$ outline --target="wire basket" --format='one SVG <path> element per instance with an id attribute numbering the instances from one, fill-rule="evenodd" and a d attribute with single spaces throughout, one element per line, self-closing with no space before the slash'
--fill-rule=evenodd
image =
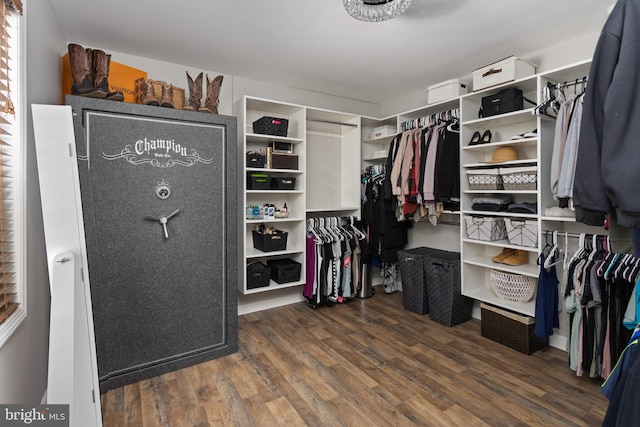
<path id="1" fill-rule="evenodd" d="M 525 303 L 531 300 L 535 293 L 537 284 L 537 278 L 518 274 L 509 273 L 493 269 L 490 274 L 490 280 L 493 290 L 499 298 L 508 301 L 518 303 Z"/>

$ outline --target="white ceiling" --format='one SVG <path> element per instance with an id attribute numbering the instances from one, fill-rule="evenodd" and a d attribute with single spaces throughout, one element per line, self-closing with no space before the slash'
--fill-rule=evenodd
<path id="1" fill-rule="evenodd" d="M 351 18 L 343 9 L 342 0 L 109 0 L 51 0 L 51 4 L 68 41 L 99 48 L 294 87 L 298 87 L 361 100 L 380 102 L 387 97 L 411 92 L 450 78 L 469 74 L 471 70 L 513 54 L 519 57 L 585 34 L 599 32 L 606 18 L 606 10 L 616 0 L 414 0 L 405 14 L 393 20 L 380 23 L 364 23 Z"/>

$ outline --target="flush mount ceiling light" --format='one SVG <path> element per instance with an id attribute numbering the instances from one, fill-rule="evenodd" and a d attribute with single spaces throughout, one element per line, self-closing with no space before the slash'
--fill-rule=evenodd
<path id="1" fill-rule="evenodd" d="M 403 13 L 409 6 L 412 0 L 343 0 L 344 7 L 347 12 L 356 19 L 367 22 L 379 22 L 391 19 Z"/>

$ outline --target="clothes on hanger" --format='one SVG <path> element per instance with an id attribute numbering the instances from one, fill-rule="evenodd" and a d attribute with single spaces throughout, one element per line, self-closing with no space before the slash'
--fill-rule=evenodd
<path id="1" fill-rule="evenodd" d="M 366 249 L 366 236 L 363 230 L 358 228 L 353 217 L 328 217 L 324 218 L 309 218 L 306 242 L 306 283 L 303 288 L 303 294 L 309 303 L 315 307 L 320 304 L 342 302 L 355 296 L 362 285 L 361 279 L 362 251 L 363 245 Z"/>
<path id="2" fill-rule="evenodd" d="M 562 277 L 561 286 L 565 309 L 569 316 L 569 366 L 578 376 L 587 375 L 591 377 L 607 378 L 612 368 L 612 363 L 616 361 L 622 353 L 631 335 L 629 330 L 624 325 L 624 314 L 630 301 L 640 269 L 634 270 L 636 259 L 631 255 L 614 254 L 609 252 L 605 236 L 589 235 L 582 234 L 577 252 L 571 258 Z"/>
<path id="3" fill-rule="evenodd" d="M 639 153 L 638 136 L 640 132 L 640 104 L 638 100 L 638 76 L 640 72 L 640 52 L 637 48 L 637 43 L 640 38 L 640 0 L 619 0 L 615 5 L 604 26 L 598 40 L 591 65 L 589 80 L 584 99 L 584 110 L 581 128 L 573 197 L 577 221 L 592 225 L 602 225 L 606 214 L 616 209 L 618 224 L 627 227 L 640 227 L 640 195 L 636 187 L 640 179 L 640 169 L 637 163 Z"/>
<path id="4" fill-rule="evenodd" d="M 390 171 L 390 196 L 394 198 L 395 214 L 398 221 L 427 219 L 435 225 L 440 214 L 445 210 L 459 210 L 460 185 L 459 168 L 460 161 L 459 144 L 459 133 L 450 122 L 437 115 L 435 121 L 426 123 L 420 120 L 404 124 L 408 129 L 396 136 L 390 147 L 387 167 Z M 425 126 L 415 127 L 421 124 Z"/>
<path id="5" fill-rule="evenodd" d="M 556 123 L 550 173 L 550 181 L 551 189 L 554 199 L 558 201 L 558 206 L 561 208 L 569 207 L 573 192 L 574 180 L 583 107 L 582 101 L 583 97 L 583 93 L 575 93 L 568 96 L 566 100 L 559 107 Z"/>

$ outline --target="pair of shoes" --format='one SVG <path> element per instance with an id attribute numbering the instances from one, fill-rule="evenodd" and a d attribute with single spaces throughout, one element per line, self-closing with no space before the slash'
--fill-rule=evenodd
<path id="1" fill-rule="evenodd" d="M 139 86 L 140 92 L 140 102 L 145 105 L 158 106 L 169 108 L 175 108 L 173 97 L 174 89 L 173 85 L 162 81 L 157 82 L 161 85 L 161 96 L 158 97 L 155 90 L 156 82 L 150 79 L 143 79 Z"/>
<path id="2" fill-rule="evenodd" d="M 118 101 L 124 101 L 124 94 L 120 91 L 110 91 L 108 79 L 111 55 L 101 50 L 86 48 L 74 43 L 68 43 L 68 50 L 72 79 L 71 95 Z"/>
<path id="3" fill-rule="evenodd" d="M 190 97 L 189 95 L 188 103 L 182 109 L 190 111 L 195 111 L 218 114 L 219 95 L 223 79 L 222 74 L 210 80 L 208 75 L 206 75 L 206 94 L 204 106 L 201 105 L 201 99 L 203 95 L 203 72 L 199 73 L 196 79 L 192 79 L 188 72 L 186 72 Z"/>
<path id="4" fill-rule="evenodd" d="M 534 130 L 520 134 L 512 136 L 510 140 L 515 140 L 531 138 L 537 138 L 538 136 L 537 129 L 534 129 Z"/>
<path id="5" fill-rule="evenodd" d="M 493 262 L 500 263 L 512 266 L 516 266 L 525 264 L 529 263 L 529 256 L 527 251 L 516 249 L 504 248 L 501 253 L 491 258 Z"/>
<path id="6" fill-rule="evenodd" d="M 474 132 L 470 141 L 468 145 L 473 146 L 471 145 L 486 144 L 491 142 L 492 134 L 490 130 L 486 130 L 482 135 L 479 131 Z"/>

